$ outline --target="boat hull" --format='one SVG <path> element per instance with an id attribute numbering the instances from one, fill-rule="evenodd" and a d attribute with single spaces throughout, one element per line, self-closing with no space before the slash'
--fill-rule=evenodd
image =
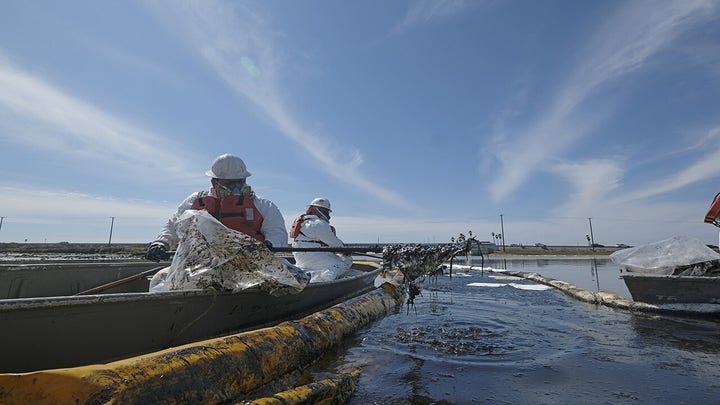
<path id="1" fill-rule="evenodd" d="M 82 263 L 69 263 L 25 264 L 0 264 L 0 299 L 60 296 L 67 296 L 76 294 L 83 291 L 157 267 L 159 263 L 151 262 Z M 105 293 L 118 293 L 147 291 L 149 284 L 148 279 L 143 278 L 106 290 Z"/>
<path id="2" fill-rule="evenodd" d="M 634 301 L 644 302 L 651 304 L 720 304 L 720 277 L 690 276 L 656 275 L 631 273 L 626 273 L 621 276 L 625 283 Z"/>
<path id="3" fill-rule="evenodd" d="M 42 369 L 71 367 L 111 361 L 221 335 L 273 324 L 325 308 L 368 291 L 374 287 L 373 282 L 380 270 L 379 263 L 355 263 L 353 268 L 365 270 L 362 274 L 349 278 L 328 282 L 310 284 L 298 294 L 273 297 L 264 292 L 250 289 L 235 293 L 209 290 L 178 291 L 158 293 L 124 293 L 83 296 L 26 298 L 0 300 L 0 329 L 4 334 L 0 348 L 0 372 L 22 372 Z"/>

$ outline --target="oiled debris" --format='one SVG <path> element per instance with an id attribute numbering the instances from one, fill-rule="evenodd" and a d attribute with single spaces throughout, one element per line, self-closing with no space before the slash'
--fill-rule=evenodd
<path id="1" fill-rule="evenodd" d="M 237 291 L 255 287 L 274 295 L 296 293 L 304 289 L 309 281 L 309 275 L 285 260 L 277 257 L 262 243 L 240 232 L 227 228 L 204 210 L 188 210 L 179 218 L 177 227 L 180 243 L 166 278 L 159 284 L 152 287 L 151 292 L 159 291 L 213 288 L 219 290 Z"/>
<path id="2" fill-rule="evenodd" d="M 507 274 L 520 277 L 551 286 L 574 298 L 587 303 L 594 304 L 601 303 L 595 293 L 575 286 L 566 282 L 550 278 L 544 277 L 537 273 L 517 272 L 507 272 Z"/>
<path id="3" fill-rule="evenodd" d="M 392 333 L 385 334 L 385 338 L 404 344 L 411 344 L 414 348 L 425 347 L 444 354 L 461 356 L 466 355 L 475 355 L 496 354 L 508 350 L 508 346 L 503 346 L 499 340 L 499 336 L 497 332 L 475 326 L 463 327 L 444 327 L 436 328 L 420 325 L 406 329 L 399 327 Z"/>
<path id="4" fill-rule="evenodd" d="M 404 244 L 386 245 L 383 250 L 383 258 L 385 266 L 400 271 L 403 275 L 404 287 L 408 294 L 407 304 L 408 309 L 414 305 L 414 300 L 416 296 L 420 295 L 421 291 L 420 287 L 414 282 L 418 277 L 435 274 L 442 270 L 442 264 L 449 260 L 456 255 L 463 252 L 467 252 L 469 244 L 463 241 L 458 243 L 438 245 Z"/>
<path id="5" fill-rule="evenodd" d="M 467 248 L 466 243 L 455 243 L 451 244 L 433 245 L 411 244 L 402 244 L 386 245 L 383 250 L 383 259 L 388 266 L 401 271 L 407 280 L 411 281 L 423 275 L 433 274 L 440 265 L 459 253 L 465 252 Z"/>
<path id="6" fill-rule="evenodd" d="M 255 405 L 265 405 L 306 404 L 326 403 L 329 404 L 341 404 L 346 402 L 355 390 L 360 376 L 360 368 L 348 372 L 344 372 L 312 383 L 276 393 L 271 396 L 257 399 L 250 401 L 243 401 L 242 404 Z"/>
<path id="7" fill-rule="evenodd" d="M 629 305 L 634 302 L 627 300 L 623 297 L 618 294 L 604 291 L 600 291 L 594 294 L 598 298 L 598 303 L 608 306 L 613 307 L 624 309 L 629 309 Z"/>

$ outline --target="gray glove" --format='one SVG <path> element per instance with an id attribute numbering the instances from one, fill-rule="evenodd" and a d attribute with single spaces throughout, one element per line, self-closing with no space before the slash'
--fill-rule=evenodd
<path id="1" fill-rule="evenodd" d="M 167 260 L 169 257 L 166 249 L 164 245 L 160 244 L 151 244 L 147 251 L 145 255 L 146 259 L 158 262 L 158 261 L 163 260 Z"/>

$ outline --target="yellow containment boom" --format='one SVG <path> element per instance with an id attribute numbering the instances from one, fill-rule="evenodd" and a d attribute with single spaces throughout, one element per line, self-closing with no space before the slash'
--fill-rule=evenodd
<path id="1" fill-rule="evenodd" d="M 402 297 L 398 287 L 386 282 L 371 292 L 298 320 L 284 322 L 276 326 L 203 341 L 106 364 L 14 374 L 0 374 L 0 404 L 84 404 L 109 403 L 119 404 L 196 403 L 211 404 L 242 400 L 249 394 L 291 372 L 303 370 L 322 354 L 348 336 L 401 305 Z M 280 398 L 297 396 L 304 392 L 311 396 L 308 386 L 292 388 L 274 398 L 259 399 L 257 403 L 274 403 Z M 354 384 L 358 375 L 353 372 L 353 378 L 341 380 L 340 385 Z M 321 387 L 333 386 L 332 381 L 315 384 Z"/>

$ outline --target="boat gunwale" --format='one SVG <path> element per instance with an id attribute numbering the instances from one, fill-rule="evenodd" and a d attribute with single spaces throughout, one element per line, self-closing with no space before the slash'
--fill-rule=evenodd
<path id="1" fill-rule="evenodd" d="M 661 274 L 629 272 L 631 273 L 624 273 L 620 275 L 620 278 L 625 279 L 625 278 L 634 279 L 650 278 L 655 279 L 686 280 L 689 281 L 703 281 L 716 280 L 720 283 L 720 276 L 695 276 L 673 275 Z"/>
<path id="2" fill-rule="evenodd" d="M 105 304 L 144 301 L 150 302 L 194 297 L 243 296 L 255 293 L 262 293 L 261 288 L 251 287 L 237 291 L 220 291 L 212 289 L 196 289 L 154 292 L 109 293 L 101 294 L 39 297 L 12 298 L 0 299 L 0 312 L 12 311 L 22 309 L 40 309 L 54 307 L 62 307 L 95 304 L 101 303 Z M 323 288 L 352 283 L 358 280 L 377 276 L 382 270 L 382 266 L 377 266 L 376 268 L 339 279 L 308 284 L 305 288 L 296 294 L 301 294 Z M 273 297 L 270 293 L 267 297 Z"/>

